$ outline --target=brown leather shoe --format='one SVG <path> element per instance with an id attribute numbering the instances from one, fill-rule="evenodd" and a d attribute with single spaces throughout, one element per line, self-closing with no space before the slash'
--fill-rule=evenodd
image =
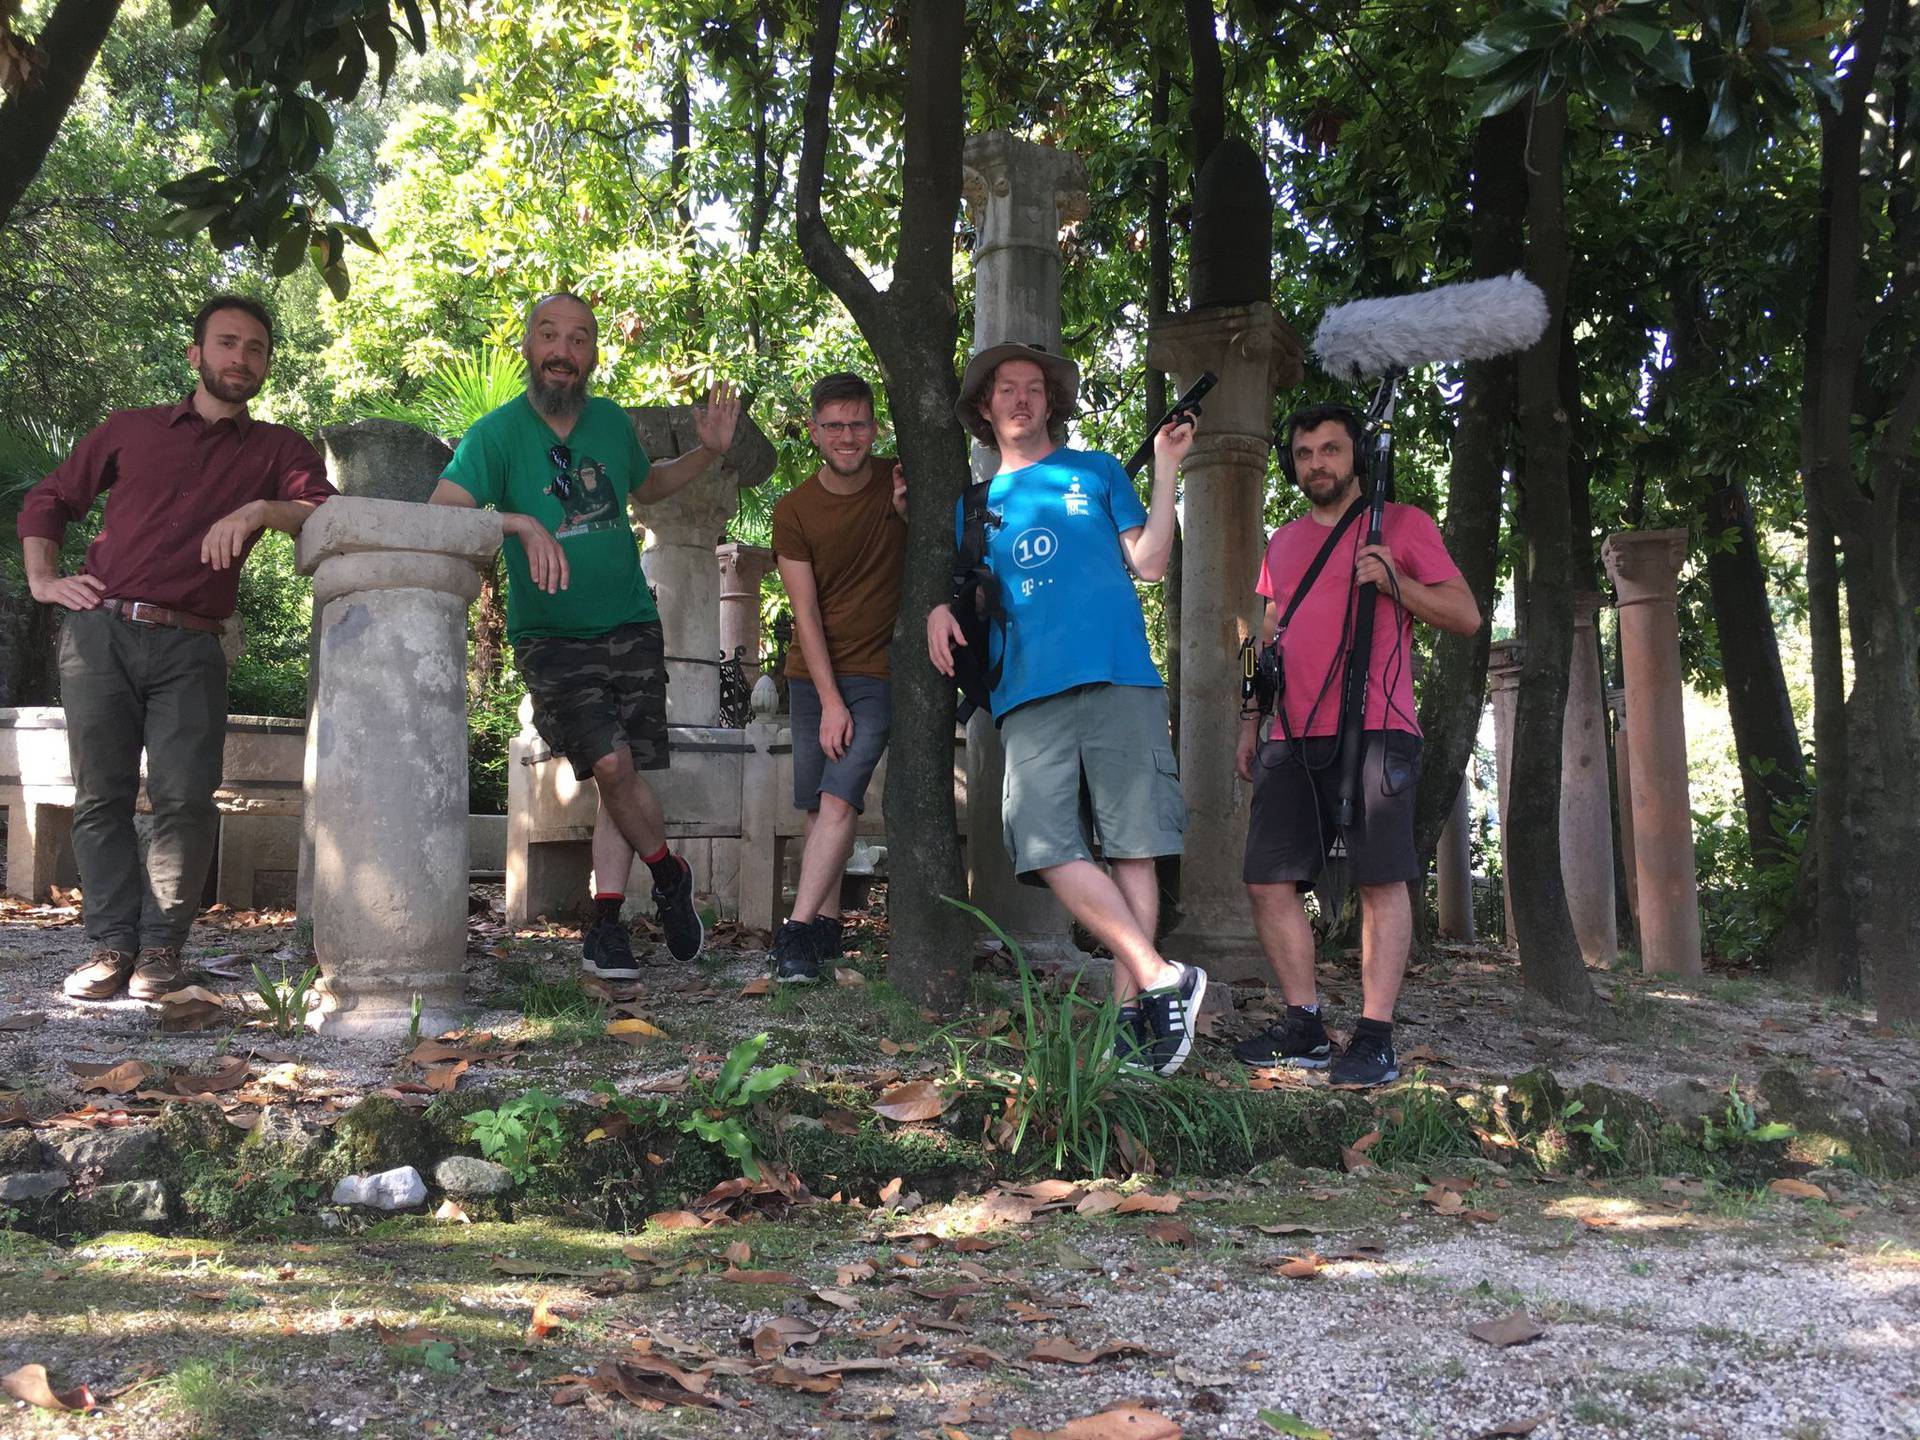
<path id="1" fill-rule="evenodd" d="M 127 983 L 136 966 L 134 954 L 104 948 L 93 950 L 88 962 L 69 973 L 63 981 L 63 991 L 68 997 L 84 1000 L 106 1000 L 116 997 Z"/>
<path id="2" fill-rule="evenodd" d="M 151 1001 L 180 988 L 185 982 L 185 974 L 179 949 L 174 947 L 145 947 L 139 952 L 137 964 L 128 987 L 129 996 L 138 1000 Z"/>

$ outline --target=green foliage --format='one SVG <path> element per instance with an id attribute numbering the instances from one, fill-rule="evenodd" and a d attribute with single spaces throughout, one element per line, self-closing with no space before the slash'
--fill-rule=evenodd
<path id="1" fill-rule="evenodd" d="M 500 1163 L 512 1173 L 517 1183 L 525 1184 L 537 1167 L 559 1160 L 567 1140 L 560 1118 L 561 1101 L 536 1086 L 495 1109 L 473 1111 L 464 1118 L 471 1138 L 478 1143 L 485 1158 Z"/>
<path id="2" fill-rule="evenodd" d="M 246 1363 L 238 1346 L 230 1346 L 217 1357 L 196 1357 L 180 1364 L 169 1378 L 172 1402 L 186 1416 L 192 1434 L 209 1437 L 232 1434 L 244 1421 L 246 1410 L 257 1402 L 262 1388 L 252 1369 Z"/>
<path id="3" fill-rule="evenodd" d="M 471 696 L 469 707 L 469 806 L 472 814 L 505 814 L 508 790 L 508 745 L 519 730 L 518 708 L 526 693 L 509 656 L 503 674 Z"/>
<path id="4" fill-rule="evenodd" d="M 1609 1156 L 1619 1154 L 1620 1147 L 1615 1139 L 1606 1134 L 1604 1116 L 1597 1116 L 1591 1120 L 1581 1121 L 1577 1117 L 1585 1113 L 1587 1108 L 1584 1102 L 1576 1099 L 1570 1101 L 1560 1113 L 1559 1124 L 1567 1133 L 1583 1135 L 1596 1153 Z"/>
<path id="5" fill-rule="evenodd" d="M 1704 1148 L 1709 1151 L 1729 1150 L 1752 1144 L 1774 1143 L 1792 1138 L 1796 1132 L 1793 1126 L 1780 1122 L 1759 1123 L 1753 1105 L 1740 1093 L 1737 1075 L 1731 1079 L 1728 1089 L 1728 1102 L 1718 1123 L 1710 1116 L 1703 1116 Z"/>
<path id="6" fill-rule="evenodd" d="M 256 994 L 261 1001 L 266 1021 L 276 1034 L 284 1038 L 296 1034 L 305 1027 L 307 1015 L 315 999 L 313 990 L 320 973 L 319 965 L 312 965 L 297 979 L 289 979 L 283 963 L 279 981 L 272 980 L 256 962 L 251 968 Z"/>
<path id="7" fill-rule="evenodd" d="M 461 1368 L 455 1344 L 446 1340 L 428 1340 L 416 1345 L 396 1345 L 388 1348 L 388 1358 L 395 1367 L 403 1369 L 420 1368 L 442 1375 L 457 1375 Z"/>
<path id="8" fill-rule="evenodd" d="M 1117 1006 L 1079 994 L 1077 976 L 1064 993 L 1052 997 L 1029 969 L 1020 946 L 983 911 L 945 895 L 941 898 L 992 930 L 1014 959 L 1022 984 L 1017 1041 L 998 1035 L 979 1040 L 963 1039 L 952 1027 L 939 1033 L 949 1048 L 955 1080 L 986 1088 L 1014 1127 L 1002 1146 L 1014 1155 L 1036 1140 L 1043 1163 L 1051 1170 L 1096 1176 L 1135 1169 L 1152 1136 L 1172 1144 L 1174 1161 L 1207 1153 L 1209 1131 L 1220 1128 L 1236 1133 L 1250 1156 L 1253 1147 L 1243 1114 L 1233 1098 L 1208 1087 L 1165 1078 L 1127 1062 L 1133 1051 L 1132 1035 L 1122 1032 Z"/>
<path id="9" fill-rule="evenodd" d="M 526 362 L 518 352 L 494 344 L 475 354 L 455 357 L 436 363 L 424 378 L 416 395 L 410 401 L 376 399 L 366 412 L 375 417 L 403 421 L 430 432 L 455 445 L 480 418 L 523 393 L 526 385 Z"/>
<path id="10" fill-rule="evenodd" d="M 1743 959 L 1763 953 L 1784 919 L 1798 878 L 1810 821 L 1811 795 L 1806 792 L 1789 804 L 1777 807 L 1771 823 L 1786 852 L 1782 859 L 1768 865 L 1755 865 L 1743 802 L 1736 798 L 1693 810 L 1697 873 L 1700 887 L 1703 940 L 1708 953 L 1728 959 Z"/>
<path id="11" fill-rule="evenodd" d="M 1468 1117 L 1444 1088 L 1430 1083 L 1421 1069 L 1393 1091 L 1390 1100 L 1382 1106 L 1381 1139 L 1367 1151 L 1369 1159 L 1381 1165 L 1427 1166 L 1440 1161 L 1479 1155 L 1479 1146 Z"/>
<path id="12" fill-rule="evenodd" d="M 770 1036 L 764 1032 L 734 1046 L 711 1084 L 695 1076 L 689 1081 L 696 1107 L 689 1113 L 673 1116 L 668 1101 L 621 1096 L 609 1082 L 600 1082 L 593 1088 L 607 1097 L 608 1108 L 641 1129 L 668 1123 L 681 1132 L 718 1147 L 735 1160 L 745 1178 L 758 1181 L 760 1174 L 755 1138 L 747 1120 L 752 1108 L 767 1099 L 797 1072 L 793 1065 L 756 1066 Z"/>

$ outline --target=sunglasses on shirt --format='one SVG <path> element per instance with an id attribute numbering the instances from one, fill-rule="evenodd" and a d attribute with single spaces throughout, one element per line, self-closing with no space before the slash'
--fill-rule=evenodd
<path id="1" fill-rule="evenodd" d="M 565 443 L 556 443 L 549 451 L 548 458 L 555 468 L 556 472 L 546 492 L 562 501 L 570 499 L 574 482 L 571 475 L 572 457 L 570 449 Z"/>

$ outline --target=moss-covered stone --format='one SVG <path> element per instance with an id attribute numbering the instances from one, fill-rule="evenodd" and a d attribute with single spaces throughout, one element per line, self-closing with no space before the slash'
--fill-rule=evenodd
<path id="1" fill-rule="evenodd" d="M 1823 1164 L 1839 1164 L 1874 1175 L 1909 1175 L 1920 1173 L 1920 1089 L 1904 1090 L 1872 1085 L 1827 1071 L 1817 1076 L 1782 1065 L 1763 1071 L 1756 1086 L 1770 1118 L 1792 1124 L 1798 1133 L 1793 1143 L 1799 1157 Z"/>
<path id="2" fill-rule="evenodd" d="M 381 1172 L 409 1164 L 423 1171 L 430 1167 L 428 1136 L 420 1114 L 383 1095 L 368 1095 L 339 1118 L 334 1127 L 334 1143 L 322 1160 L 321 1173 L 331 1179 Z"/>

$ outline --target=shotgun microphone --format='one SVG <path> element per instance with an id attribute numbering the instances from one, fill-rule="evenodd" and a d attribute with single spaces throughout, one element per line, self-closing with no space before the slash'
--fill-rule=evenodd
<path id="1" fill-rule="evenodd" d="M 1403 296 L 1352 301 L 1325 312 L 1311 345 L 1319 365 L 1330 375 L 1349 381 L 1438 362 L 1489 359 L 1531 347 L 1545 331 L 1549 316 L 1544 294 L 1520 272 L 1505 276 L 1447 285 Z"/>

